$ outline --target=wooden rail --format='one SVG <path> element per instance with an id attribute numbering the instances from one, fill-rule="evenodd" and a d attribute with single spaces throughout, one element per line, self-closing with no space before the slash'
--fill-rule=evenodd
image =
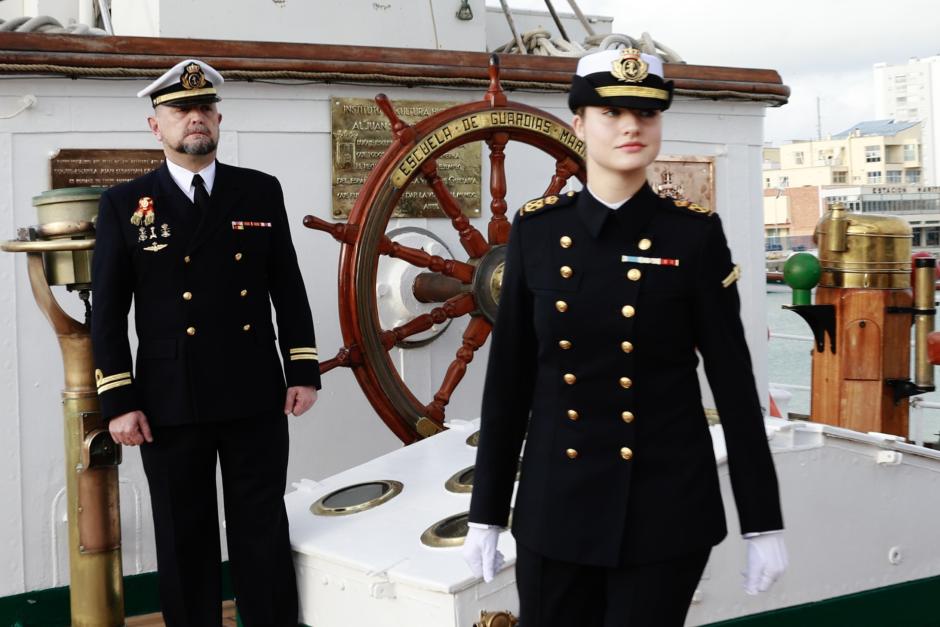
<path id="1" fill-rule="evenodd" d="M 221 71 L 227 80 L 296 79 L 372 84 L 397 84 L 413 86 L 478 86 L 488 84 L 489 53 L 292 43 L 135 37 L 106 37 L 28 33 L 0 33 L 0 75 L 55 75 L 73 77 L 155 77 L 182 58 L 195 57 L 205 60 Z M 665 64 L 666 77 L 675 81 L 678 94 L 702 98 L 759 100 L 773 106 L 786 104 L 790 91 L 775 70 L 718 67 L 681 64 Z M 503 88 L 553 91 L 566 91 L 577 59 L 507 54 L 499 56 Z"/>

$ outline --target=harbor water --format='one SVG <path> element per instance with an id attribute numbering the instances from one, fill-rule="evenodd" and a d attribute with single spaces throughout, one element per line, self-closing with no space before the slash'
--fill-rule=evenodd
<path id="1" fill-rule="evenodd" d="M 791 293 L 787 290 L 783 292 L 767 292 L 767 324 L 771 334 L 768 351 L 768 372 L 770 384 L 784 387 L 793 395 L 789 407 L 789 413 L 809 415 L 810 411 L 810 392 L 805 389 L 796 389 L 788 386 L 809 387 L 811 382 L 811 359 L 814 343 L 808 340 L 798 340 L 774 337 L 779 334 L 802 336 L 810 339 L 812 334 L 807 324 L 796 314 L 781 307 L 791 303 Z M 940 430 L 940 409 L 922 408 L 911 412 L 911 440 L 917 439 L 914 428 L 921 428 L 921 437 L 925 443 L 937 443 Z M 918 397 L 929 403 L 940 403 L 940 392 L 932 392 Z M 923 424 L 917 425 L 917 415 L 922 416 Z"/>

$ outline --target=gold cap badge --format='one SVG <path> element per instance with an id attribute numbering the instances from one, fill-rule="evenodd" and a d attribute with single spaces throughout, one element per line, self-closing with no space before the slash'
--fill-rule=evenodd
<path id="1" fill-rule="evenodd" d="M 206 85 L 206 78 L 202 68 L 198 63 L 193 62 L 185 66 L 182 74 L 180 80 L 182 87 L 187 90 L 200 89 Z"/>
<path id="2" fill-rule="evenodd" d="M 627 48 L 622 51 L 620 58 L 613 61 L 611 73 L 620 81 L 629 82 L 641 82 L 648 77 L 649 70 L 649 66 L 647 62 L 642 59 L 640 51 L 634 48 Z"/>

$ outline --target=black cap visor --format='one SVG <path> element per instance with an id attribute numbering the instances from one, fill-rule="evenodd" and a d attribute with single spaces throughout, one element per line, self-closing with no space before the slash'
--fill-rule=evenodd
<path id="1" fill-rule="evenodd" d="M 572 77 L 572 85 L 569 92 L 568 103 L 572 113 L 582 106 L 613 106 L 631 109 L 652 110 L 667 110 L 671 104 L 673 92 L 673 81 L 664 81 L 653 74 L 641 83 L 626 83 L 615 80 L 608 72 L 584 77 L 576 75 Z M 592 80 L 593 76 L 598 76 L 600 80 Z"/>

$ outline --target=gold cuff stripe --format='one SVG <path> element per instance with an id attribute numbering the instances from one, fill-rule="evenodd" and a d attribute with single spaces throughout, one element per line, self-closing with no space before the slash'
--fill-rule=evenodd
<path id="1" fill-rule="evenodd" d="M 301 347 L 297 348 L 292 348 L 288 351 L 291 355 L 298 354 L 307 354 L 305 353 L 317 354 L 318 352 L 317 347 Z"/>
<path id="2" fill-rule="evenodd" d="M 98 379 L 96 383 L 99 388 L 114 381 L 117 381 L 123 379 L 131 379 L 131 372 L 125 372 L 118 374 L 112 375 Z"/>
<path id="3" fill-rule="evenodd" d="M 170 101 L 184 99 L 206 95 L 217 95 L 217 90 L 213 87 L 206 88 L 191 90 L 180 92 L 175 92 L 163 95 L 153 99 L 153 105 L 158 105 Z"/>
<path id="4" fill-rule="evenodd" d="M 740 265 L 735 265 L 731 272 L 721 281 L 722 287 L 727 288 L 739 279 L 741 275 Z"/>
<path id="5" fill-rule="evenodd" d="M 633 86 L 607 86 L 605 87 L 599 87 L 595 88 L 596 92 L 602 97 L 631 96 L 651 98 L 663 100 L 668 100 L 669 96 L 668 91 L 656 88 Z"/>
<path id="6" fill-rule="evenodd" d="M 318 356 L 315 354 L 294 354 L 290 356 L 290 361 L 305 360 L 311 360 L 318 361 Z"/>
<path id="7" fill-rule="evenodd" d="M 117 381 L 101 386 L 99 386 L 97 390 L 99 394 L 101 394 L 112 389 L 132 384 L 132 380 L 129 378 Z"/>

